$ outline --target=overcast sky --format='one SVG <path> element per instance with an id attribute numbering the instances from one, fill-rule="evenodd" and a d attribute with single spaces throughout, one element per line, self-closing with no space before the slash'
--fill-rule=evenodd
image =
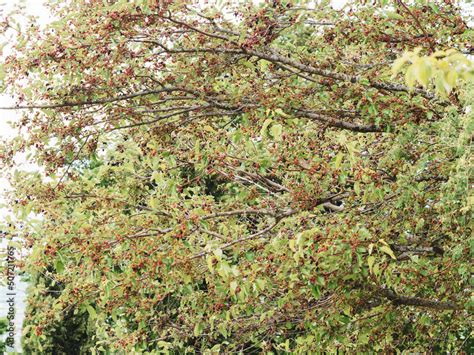
<path id="1" fill-rule="evenodd" d="M 26 5 L 26 10 L 28 14 L 38 16 L 40 23 L 45 24 L 49 21 L 49 16 L 47 11 L 43 5 L 43 0 L 8 0 L 0 2 L 0 14 L 4 14 L 9 12 L 17 5 L 22 3 Z M 19 117 L 19 112 L 14 110 L 2 110 L 0 113 L 0 138 L 13 138 L 17 133 L 10 127 L 9 122 L 15 122 Z M 35 168 L 31 164 L 27 164 L 25 156 L 20 156 L 15 160 L 18 168 L 30 170 Z M 4 203 L 3 195 L 9 187 L 8 181 L 4 178 L 0 178 L 0 204 Z M 0 94 L 0 106 L 12 106 L 15 104 L 12 98 L 7 95 Z M 7 212 L 7 208 L 0 208 L 0 226 Z M 8 44 L 4 49 L 3 56 L 8 55 L 9 51 Z"/>

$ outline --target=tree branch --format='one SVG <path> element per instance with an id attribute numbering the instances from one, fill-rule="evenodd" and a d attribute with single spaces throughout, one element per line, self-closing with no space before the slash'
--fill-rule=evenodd
<path id="1" fill-rule="evenodd" d="M 424 298 L 414 297 L 401 296 L 391 290 L 387 289 L 380 290 L 380 294 L 384 297 L 388 299 L 395 305 L 401 305 L 431 308 L 441 310 L 459 310 L 464 308 L 459 305 L 452 302 L 443 302 L 425 299 Z"/>
<path id="2" fill-rule="evenodd" d="M 272 230 L 279 223 L 281 219 L 279 217 L 274 223 L 262 230 L 256 233 L 237 239 L 227 243 L 220 246 L 219 249 L 223 250 L 228 248 L 236 244 L 263 236 Z M 202 257 L 210 253 L 212 251 L 203 251 L 189 258 L 190 260 Z"/>
<path id="3" fill-rule="evenodd" d="M 93 100 L 89 100 L 70 102 L 66 101 L 61 103 L 53 104 L 43 104 L 23 105 L 0 107 L 0 110 L 30 109 L 49 109 L 69 107 L 82 106 L 98 105 L 131 99 L 138 97 L 146 96 L 155 94 L 175 92 L 177 91 L 188 92 L 187 90 L 181 88 L 173 87 L 168 88 L 164 88 L 159 90 L 150 90 L 142 91 L 128 95 L 124 95 L 108 98 Z"/>
<path id="4" fill-rule="evenodd" d="M 309 111 L 303 110 L 297 110 L 295 115 L 299 117 L 303 117 L 318 121 L 329 125 L 335 127 L 350 130 L 356 132 L 362 133 L 377 132 L 382 132 L 386 129 L 383 127 L 372 124 L 359 124 L 351 122 L 342 121 L 333 117 Z"/>

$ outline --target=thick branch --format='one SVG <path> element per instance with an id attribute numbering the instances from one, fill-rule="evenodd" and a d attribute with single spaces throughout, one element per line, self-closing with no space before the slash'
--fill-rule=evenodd
<path id="1" fill-rule="evenodd" d="M 225 217 L 239 215 L 268 215 L 274 217 L 287 217 L 293 215 L 298 211 L 292 209 L 277 211 L 273 210 L 253 209 L 247 209 L 245 210 L 238 210 L 222 212 L 215 213 L 201 217 L 200 220 L 206 220 L 221 217 Z"/>
<path id="2" fill-rule="evenodd" d="M 220 246 L 219 249 L 224 250 L 229 248 L 232 246 L 249 240 L 258 238 L 263 236 L 272 230 L 279 223 L 280 219 L 277 219 L 273 224 L 258 232 L 229 242 Z M 203 251 L 197 254 L 196 254 L 189 259 L 194 259 L 199 258 L 205 256 L 211 252 L 209 251 Z"/>
<path id="3" fill-rule="evenodd" d="M 443 302 L 425 299 L 424 298 L 414 297 L 401 296 L 395 293 L 393 290 L 384 289 L 379 292 L 382 296 L 390 300 L 393 304 L 397 305 L 401 305 L 431 308 L 441 310 L 457 310 L 464 309 L 459 305 L 452 302 Z"/>
<path id="4" fill-rule="evenodd" d="M 359 124 L 351 122 L 343 121 L 327 115 L 322 115 L 318 113 L 303 110 L 299 110 L 296 112 L 296 116 L 303 117 L 318 121 L 329 125 L 333 127 L 341 128 L 349 130 L 356 132 L 364 133 L 373 132 L 383 132 L 385 128 L 372 124 Z"/>
<path id="5" fill-rule="evenodd" d="M 185 89 L 173 87 L 168 88 L 164 88 L 159 90 L 150 90 L 142 91 L 128 95 L 124 95 L 108 98 L 94 100 L 76 101 L 72 102 L 66 101 L 61 103 L 53 104 L 43 104 L 23 105 L 4 107 L 0 107 L 0 110 L 30 109 L 49 109 L 80 106 L 98 105 L 120 101 L 131 99 L 138 97 L 146 96 L 155 94 L 175 92 L 178 91 L 187 92 Z"/>
<path id="6" fill-rule="evenodd" d="M 339 81 L 358 83 L 362 81 L 363 77 L 334 72 L 329 70 L 321 69 L 308 65 L 302 63 L 281 55 L 274 52 L 265 52 L 242 48 L 238 49 L 234 48 L 200 48 L 178 49 L 173 49 L 167 48 L 157 41 L 151 40 L 142 40 L 142 42 L 152 43 L 161 47 L 168 53 L 210 53 L 219 54 L 242 55 L 250 55 L 279 65 L 283 64 L 299 70 L 302 72 L 321 76 Z M 417 88 L 411 89 L 403 84 L 374 81 L 369 81 L 368 86 L 382 90 L 398 92 L 403 92 L 419 94 L 428 99 L 434 99 L 435 95 L 423 89 Z"/>

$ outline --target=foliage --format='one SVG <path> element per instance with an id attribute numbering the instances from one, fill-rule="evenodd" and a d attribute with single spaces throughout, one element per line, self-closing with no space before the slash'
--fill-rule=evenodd
<path id="1" fill-rule="evenodd" d="M 57 20 L 43 30 L 33 23 L 21 32 L 14 53 L 6 59 L 3 81 L 7 91 L 16 95 L 24 116 L 17 125 L 23 134 L 4 144 L 1 152 L 6 169 L 17 152 L 28 151 L 41 172 L 16 172 L 13 176 L 12 208 L 22 220 L 22 228 L 12 224 L 30 252 L 24 269 L 34 277 L 34 288 L 30 291 L 25 346 L 30 352 L 62 351 L 53 336 L 75 342 L 77 352 L 250 352 L 459 351 L 467 346 L 470 329 L 468 313 L 471 307 L 469 281 L 472 204 L 472 140 L 474 127 L 472 64 L 457 53 L 471 51 L 474 32 L 463 20 L 458 6 L 446 1 L 383 2 L 377 6 L 356 2 L 334 11 L 326 1 L 209 2 L 191 1 L 123 1 L 76 0 L 69 2 L 51 1 L 51 10 Z M 72 340 L 68 332 L 78 326 L 81 335 Z M 407 63 L 406 86 L 400 73 Z"/>
<path id="2" fill-rule="evenodd" d="M 474 63 L 462 54 L 455 50 L 451 49 L 447 51 L 438 51 L 427 57 L 421 57 L 418 55 L 421 50 L 420 46 L 412 52 L 407 52 L 400 58 L 395 61 L 392 69 L 394 77 L 398 73 L 403 65 L 407 62 L 411 63 L 407 70 L 405 75 L 407 84 L 411 87 L 417 82 L 425 87 L 427 87 L 432 79 L 435 83 L 437 94 L 445 98 L 456 85 L 458 79 L 462 79 L 470 81 L 474 78 Z"/>
<path id="3" fill-rule="evenodd" d="M 23 325 L 24 335 L 22 340 L 24 353 L 31 353 L 66 354 L 83 354 L 88 352 L 85 350 L 93 346 L 91 332 L 94 328 L 93 323 L 89 323 L 89 318 L 87 314 L 80 314 L 72 308 L 62 310 L 61 315 L 57 314 L 58 310 L 54 307 L 58 298 L 64 289 L 64 285 L 57 283 L 53 280 L 42 275 L 38 275 L 31 283 L 28 295 L 28 307 L 26 311 L 28 316 Z M 46 317 L 50 317 L 50 322 L 48 326 L 44 328 L 34 321 Z M 52 270 L 51 266 L 48 270 Z"/>
<path id="4" fill-rule="evenodd" d="M 8 327 L 8 322 L 6 318 L 0 318 L 0 334 L 3 338 L 4 337 Z M 0 340 L 0 351 L 5 352 L 6 348 L 6 343 L 4 340 Z"/>

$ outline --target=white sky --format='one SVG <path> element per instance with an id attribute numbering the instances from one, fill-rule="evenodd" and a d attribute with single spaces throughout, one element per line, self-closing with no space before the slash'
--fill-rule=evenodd
<path id="1" fill-rule="evenodd" d="M 17 276 L 15 282 L 15 290 L 16 294 L 15 299 L 15 344 L 14 348 L 7 347 L 7 353 L 16 352 L 21 352 L 21 343 L 22 325 L 25 315 L 25 309 L 26 291 L 27 283 L 20 280 Z M 40 16 L 40 23 L 48 23 L 48 13 L 42 5 L 42 0 L 30 0 L 26 1 L 16 0 L 8 0 L 0 2 L 0 15 L 8 13 L 12 10 L 14 6 L 20 3 L 25 3 L 28 14 Z M 0 139 L 15 137 L 16 133 L 8 123 L 18 120 L 19 116 L 18 111 L 10 110 L 2 110 L 0 113 Z M 8 296 L 6 294 L 7 290 L 5 286 L 0 286 L 0 317 L 5 317 L 8 313 L 6 300 Z M 9 189 L 8 181 L 4 178 L 0 178 L 0 205 L 5 203 L 3 196 L 5 191 Z M 35 168 L 27 163 L 24 156 L 20 156 L 15 161 L 18 168 L 33 170 Z M 13 106 L 14 102 L 12 98 L 6 95 L 0 95 L 0 106 Z M 8 209 L 4 207 L 0 209 L 0 231 L 6 215 L 8 215 Z M 6 239 L 0 240 L 0 250 L 5 250 L 7 243 Z M 3 55 L 8 55 L 9 49 L 8 43 L 3 51 Z M 0 61 L 4 58 L 0 56 Z"/>
<path id="2" fill-rule="evenodd" d="M 43 5 L 43 0 L 8 0 L 0 2 L 0 15 L 9 13 L 17 5 L 24 4 L 28 15 L 38 16 L 40 23 L 45 25 L 49 20 L 48 12 Z M 16 122 L 20 115 L 18 111 L 14 110 L 2 110 L 0 113 L 0 139 L 8 138 L 12 138 L 16 135 L 16 131 L 12 129 L 8 122 Z M 35 169 L 35 167 L 27 163 L 24 155 L 20 155 L 15 159 L 16 167 L 20 169 L 29 170 Z M 3 196 L 6 190 L 10 187 L 7 179 L 0 177 L 0 206 L 4 204 L 4 200 Z M 0 106 L 14 106 L 14 102 L 12 98 L 7 95 L 0 94 Z M 0 228 L 3 219 L 8 213 L 6 208 L 0 207 Z M 3 55 L 0 59 L 1 61 L 4 56 L 9 54 L 9 45 L 7 44 L 3 51 Z"/>

